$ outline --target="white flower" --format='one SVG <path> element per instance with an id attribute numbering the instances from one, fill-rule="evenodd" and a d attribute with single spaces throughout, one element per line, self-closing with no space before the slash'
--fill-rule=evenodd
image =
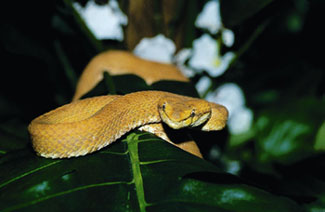
<path id="1" fill-rule="evenodd" d="M 239 134 L 248 131 L 251 127 L 253 119 L 253 112 L 245 106 L 245 98 L 243 92 L 240 87 L 236 84 L 232 83 L 226 83 L 218 88 L 213 92 L 207 93 L 206 100 L 224 105 L 229 111 L 229 116 L 228 127 L 231 134 Z"/>
<path id="2" fill-rule="evenodd" d="M 245 100 L 243 92 L 239 86 L 237 84 L 233 83 L 228 83 L 224 84 L 214 91 L 209 93 L 206 97 L 206 100 L 224 105 L 228 109 L 229 115 L 230 116 L 239 108 L 243 107 L 245 104 Z"/>
<path id="3" fill-rule="evenodd" d="M 231 52 L 226 53 L 224 56 L 220 56 L 219 53 L 220 49 L 219 45 L 216 40 L 214 40 L 209 34 L 204 34 L 199 38 L 195 40 L 193 44 L 193 53 L 192 57 L 189 62 L 189 65 L 193 68 L 199 71 L 203 71 L 204 70 L 208 72 L 210 76 L 216 77 L 222 75 L 226 71 L 235 55 Z"/>
<path id="4" fill-rule="evenodd" d="M 231 30 L 227 29 L 223 29 L 222 32 L 222 40 L 224 44 L 228 47 L 231 47 L 233 45 L 235 36 L 233 32 Z"/>
<path id="5" fill-rule="evenodd" d="M 190 48 L 186 48 L 181 50 L 175 55 L 174 61 L 175 59 L 176 64 L 185 64 L 186 60 L 188 60 L 190 57 L 192 53 L 192 50 Z"/>
<path id="6" fill-rule="evenodd" d="M 189 62 L 190 66 L 201 71 L 205 69 L 210 69 L 208 68 L 213 67 L 214 60 L 218 59 L 217 57 L 219 56 L 218 53 L 219 48 L 217 43 L 210 35 L 206 34 L 204 34 L 199 38 L 193 41 L 193 53 L 192 57 Z"/>
<path id="7" fill-rule="evenodd" d="M 152 60 L 153 61 L 167 63 L 172 63 L 173 60 L 173 56 L 176 50 L 176 49 L 175 45 L 171 39 L 167 38 L 164 35 L 160 34 L 152 38 L 143 38 L 135 48 L 133 51 L 134 54 L 144 59 Z"/>
<path id="8" fill-rule="evenodd" d="M 252 126 L 253 118 L 253 111 L 248 108 L 244 106 L 237 109 L 228 122 L 228 128 L 231 134 L 236 135 L 247 132 L 251 127 Z"/>
<path id="9" fill-rule="evenodd" d="M 217 34 L 220 30 L 221 32 L 222 40 L 224 44 L 228 47 L 232 46 L 234 42 L 234 34 L 231 30 L 224 28 L 222 22 L 220 12 L 220 5 L 219 0 L 211 0 L 213 1 L 208 1 L 205 5 L 202 11 L 198 16 L 195 22 L 196 27 L 208 30 L 211 34 Z"/>
<path id="10" fill-rule="evenodd" d="M 207 90 L 208 90 L 212 83 L 211 79 L 209 77 L 205 76 L 201 77 L 199 81 L 195 84 L 196 89 L 200 95 L 201 96 L 203 96 Z"/>
<path id="11" fill-rule="evenodd" d="M 128 21 L 127 20 L 127 16 L 121 12 L 116 1 L 117 0 L 110 0 L 110 3 L 105 5 L 97 5 L 93 0 L 89 0 L 84 8 L 78 3 L 74 1 L 73 5 L 80 15 L 84 20 L 89 29 L 93 32 L 94 36 L 98 39 L 113 39 L 121 41 L 124 39 L 122 25 L 126 25 Z"/>
<path id="12" fill-rule="evenodd" d="M 216 70 L 217 73 L 218 71 L 224 73 L 224 71 L 226 71 L 229 67 L 229 66 L 235 57 L 236 56 L 235 53 L 228 51 L 230 52 L 225 53 L 224 55 L 220 57 L 220 63 L 217 69 Z M 212 74 L 209 75 L 213 76 Z"/>
<path id="13" fill-rule="evenodd" d="M 202 11 L 198 16 L 195 22 L 195 26 L 199 28 L 207 29 L 210 33 L 215 34 L 220 30 L 222 26 L 220 14 L 220 7 L 219 0 L 214 0 L 206 3 Z"/>
<path id="14" fill-rule="evenodd" d="M 125 25 L 129 24 L 128 23 L 128 19 L 126 15 L 120 10 L 119 5 L 117 1 L 118 0 L 109 0 L 108 6 L 109 4 L 109 6 L 112 10 L 115 16 L 119 18 L 120 24 Z"/>
<path id="15" fill-rule="evenodd" d="M 175 55 L 174 60 L 174 61 L 178 67 L 185 76 L 189 78 L 194 76 L 195 75 L 195 71 L 189 67 L 185 65 L 186 61 L 191 57 L 192 51 L 191 49 L 187 48 L 181 50 Z"/>

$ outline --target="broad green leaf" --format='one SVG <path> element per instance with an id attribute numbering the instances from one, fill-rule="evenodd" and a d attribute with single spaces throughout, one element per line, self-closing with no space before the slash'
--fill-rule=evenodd
<path id="1" fill-rule="evenodd" d="M 285 164 L 296 162 L 309 156 L 315 154 L 314 147 L 317 132 L 324 120 L 325 114 L 323 108 L 325 108 L 325 102 L 312 98 L 303 98 L 298 100 L 294 99 L 288 103 L 280 106 L 271 108 L 260 115 L 256 123 L 258 160 L 263 163 L 267 162 L 276 161 Z"/>
<path id="2" fill-rule="evenodd" d="M 316 141 L 314 146 L 315 150 L 318 150 L 325 151 L 325 121 L 319 129 L 316 136 Z"/>
<path id="3" fill-rule="evenodd" d="M 0 161 L 0 211 L 60 211 L 64 210 L 99 211 L 177 211 L 181 209 L 187 211 L 267 211 L 301 211 L 300 207 L 287 198 L 276 196 L 246 184 L 236 177 L 222 172 L 212 164 L 189 154 L 147 133 L 137 133 L 133 132 L 110 146 L 96 153 L 82 157 L 59 160 L 46 159 L 36 156 L 34 152 L 29 149 L 5 155 Z"/>
<path id="4" fill-rule="evenodd" d="M 167 81 L 167 80 L 165 81 L 160 81 L 153 84 L 152 87 L 154 90 L 158 90 L 175 93 L 182 95 L 197 97 L 199 96 L 196 90 L 192 84 L 184 82 L 171 81 Z"/>
<path id="5" fill-rule="evenodd" d="M 149 90 L 151 89 L 151 87 L 147 85 L 143 79 L 135 75 L 129 74 L 125 75 L 111 76 L 106 72 L 104 72 L 103 75 L 103 80 L 102 80 L 91 90 L 82 97 L 83 98 L 91 97 L 95 96 L 111 94 L 125 94 L 138 91 Z M 128 83 L 132 81 L 132 84 Z"/>
<path id="6" fill-rule="evenodd" d="M 103 80 L 100 81 L 93 89 L 83 96 L 83 98 L 102 95 L 111 94 L 125 94 L 133 92 L 141 91 L 146 90 L 157 90 L 175 93 L 182 95 L 192 96 L 196 97 L 198 96 L 197 92 L 192 84 L 184 82 L 173 81 L 169 81 L 165 80 L 156 82 L 149 86 L 143 79 L 136 75 L 130 74 L 111 76 L 105 72 L 103 75 Z M 132 84 L 128 83 L 132 81 Z"/>

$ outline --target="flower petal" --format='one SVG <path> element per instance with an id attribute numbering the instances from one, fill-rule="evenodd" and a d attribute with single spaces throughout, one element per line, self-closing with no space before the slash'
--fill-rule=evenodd
<path id="1" fill-rule="evenodd" d="M 246 107 L 242 107 L 236 110 L 236 111 L 229 120 L 228 123 L 228 127 L 231 134 L 236 135 L 241 134 L 246 132 L 251 128 L 253 120 L 253 114 L 252 110 L 251 110 Z"/>
<path id="2" fill-rule="evenodd" d="M 220 14 L 220 5 L 218 0 L 214 0 L 206 3 L 202 11 L 198 16 L 196 20 L 195 25 L 196 27 L 205 29 L 209 30 L 210 33 L 215 34 L 220 30 L 222 26 Z"/>
<path id="3" fill-rule="evenodd" d="M 94 36 L 98 39 L 113 39 L 121 41 L 124 39 L 123 32 L 121 25 L 127 25 L 127 17 L 119 10 L 117 2 L 113 0 L 113 3 L 108 4 L 104 5 L 97 5 L 93 0 L 87 2 L 86 6 L 84 8 L 77 2 L 73 3 L 74 8 L 78 11 L 80 15 L 84 20 L 89 29 L 93 32 Z"/>
<path id="4" fill-rule="evenodd" d="M 220 58 L 217 58 L 217 62 L 216 60 L 215 65 L 208 68 L 207 71 L 211 77 L 217 77 L 221 75 L 228 69 L 231 62 L 235 56 L 236 55 L 232 52 L 227 52 L 225 55 Z"/>
<path id="5" fill-rule="evenodd" d="M 234 43 L 235 36 L 233 32 L 231 30 L 227 29 L 223 29 L 222 32 L 222 38 L 223 42 L 227 47 L 231 47 Z"/>
<path id="6" fill-rule="evenodd" d="M 201 96 L 208 90 L 212 83 L 211 79 L 209 77 L 205 76 L 203 76 L 203 78 L 202 76 L 198 82 L 197 82 L 195 86 L 198 92 Z"/>
<path id="7" fill-rule="evenodd" d="M 199 38 L 193 41 L 193 53 L 191 58 L 189 62 L 189 65 L 200 72 L 203 70 L 206 70 L 212 68 L 214 64 L 214 62 L 219 56 L 218 51 L 219 53 L 219 46 L 217 42 L 210 35 L 206 34 L 204 34 Z"/>
<path id="8" fill-rule="evenodd" d="M 167 38 L 164 35 L 160 34 L 152 38 L 143 38 L 135 48 L 133 51 L 134 54 L 142 58 L 158 62 L 168 63 L 172 63 L 173 59 L 173 54 L 175 53 L 176 49 L 175 45 L 171 39 Z"/>
<path id="9" fill-rule="evenodd" d="M 245 103 L 245 98 L 242 90 L 237 84 L 233 83 L 226 83 L 218 88 L 213 92 L 208 93 L 207 97 L 206 95 L 206 100 L 224 105 L 228 109 L 229 113 L 229 117 L 231 117 L 233 113 L 235 113 L 239 108 L 244 107 Z"/>
<path id="10" fill-rule="evenodd" d="M 185 76 L 189 78 L 194 76 L 195 75 L 195 71 L 186 65 L 185 64 L 187 60 L 191 57 L 192 53 L 192 49 L 188 48 L 187 48 L 180 50 L 176 55 L 175 54 L 174 61 L 178 67 Z"/>

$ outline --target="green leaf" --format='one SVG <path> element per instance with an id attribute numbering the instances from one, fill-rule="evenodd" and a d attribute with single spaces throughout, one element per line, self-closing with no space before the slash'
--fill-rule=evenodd
<path id="1" fill-rule="evenodd" d="M 316 141 L 314 146 L 315 150 L 318 150 L 325 151 L 325 121 L 319 129 L 316 136 Z"/>
<path id="2" fill-rule="evenodd" d="M 274 0 L 244 0 L 246 1 L 238 0 L 221 0 L 220 2 L 222 21 L 225 26 L 230 28 L 234 26 L 238 25 L 247 19 L 255 14 L 273 1 Z"/>
<path id="3" fill-rule="evenodd" d="M 110 76 L 108 73 L 104 72 L 103 74 L 103 78 L 93 89 L 83 96 L 83 98 L 109 94 L 125 94 L 133 92 L 141 91 L 146 90 L 157 90 L 175 93 L 182 95 L 192 96 L 194 97 L 198 97 L 198 93 L 192 84 L 184 82 L 163 80 L 153 83 L 151 86 L 146 84 L 146 83 L 143 79 L 136 75 L 130 74 L 126 74 L 114 76 Z M 128 82 L 133 82 L 131 83 Z"/>
<path id="4" fill-rule="evenodd" d="M 286 198 L 276 196 L 246 184 L 236 177 L 222 172 L 215 166 L 203 160 L 189 154 L 147 133 L 137 133 L 133 132 L 123 139 L 96 153 L 82 157 L 60 160 L 52 160 L 39 157 L 30 149 L 5 155 L 0 161 L 0 211 L 60 211 L 64 210 L 83 211 L 176 211 L 180 209 L 187 211 L 295 211 L 301 210 L 294 202 Z"/>
<path id="5" fill-rule="evenodd" d="M 277 107 L 272 107 L 260 114 L 256 122 L 258 160 L 263 163 L 267 162 L 276 161 L 285 164 L 296 162 L 309 156 L 315 154 L 314 147 L 316 140 L 316 135 L 324 121 L 325 111 L 322 109 L 325 108 L 325 102 L 314 98 L 302 98 L 298 100 L 294 98 L 286 104 L 283 103 Z M 319 145 L 319 140 L 317 140 L 317 145 Z"/>
<path id="6" fill-rule="evenodd" d="M 190 96 L 194 97 L 198 97 L 199 95 L 194 87 L 191 83 L 181 82 L 175 81 L 171 81 L 163 80 L 165 81 L 160 81 L 153 84 L 152 83 L 152 87 L 154 90 L 158 90 L 175 93 L 182 95 Z"/>

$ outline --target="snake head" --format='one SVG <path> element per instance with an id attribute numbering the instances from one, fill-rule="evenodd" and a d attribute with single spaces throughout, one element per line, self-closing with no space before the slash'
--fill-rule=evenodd
<path id="1" fill-rule="evenodd" d="M 161 99 L 158 105 L 158 110 L 160 114 L 161 120 L 165 123 L 170 127 L 174 129 L 178 129 L 186 127 L 195 127 L 200 125 L 207 121 L 210 117 L 211 113 L 211 109 L 209 103 L 203 100 L 191 98 L 184 98 L 184 96 L 180 97 L 174 96 L 169 96 Z"/>

